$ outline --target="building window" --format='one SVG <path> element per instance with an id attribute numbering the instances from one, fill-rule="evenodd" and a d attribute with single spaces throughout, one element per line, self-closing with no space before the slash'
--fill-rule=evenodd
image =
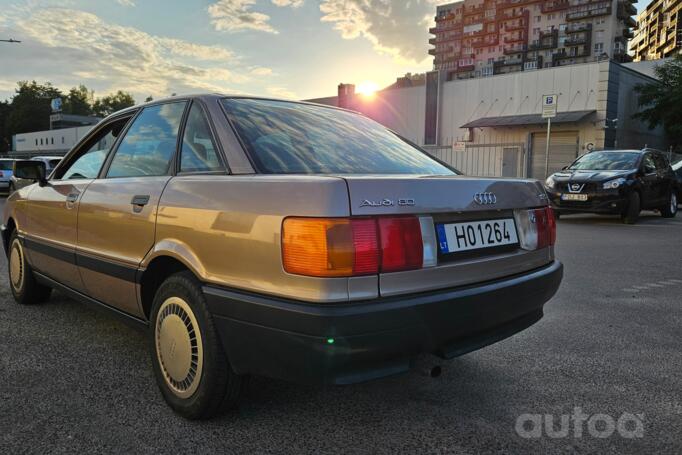
<path id="1" fill-rule="evenodd" d="M 51 145 L 54 145 L 54 138 L 52 138 L 50 139 Z"/>
<path id="2" fill-rule="evenodd" d="M 594 53 L 598 56 L 604 52 L 604 44 L 602 43 L 595 43 L 594 48 Z"/>
<path id="3" fill-rule="evenodd" d="M 40 145 L 43 145 L 43 140 L 41 137 L 40 141 Z"/>
<path id="4" fill-rule="evenodd" d="M 63 145 L 65 141 L 65 139 L 62 135 L 61 142 Z"/>

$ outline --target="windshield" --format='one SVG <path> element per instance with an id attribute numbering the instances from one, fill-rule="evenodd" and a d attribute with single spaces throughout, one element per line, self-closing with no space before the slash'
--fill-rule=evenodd
<path id="1" fill-rule="evenodd" d="M 336 109 L 290 102 L 252 99 L 224 99 L 223 103 L 228 116 L 251 157 L 261 172 L 272 174 L 406 174 L 451 175 L 455 172 L 403 140 L 381 125 L 360 115 Z"/>
<path id="2" fill-rule="evenodd" d="M 592 152 L 581 157 L 568 168 L 571 170 L 628 170 L 635 169 L 640 155 L 638 152 Z"/>
<path id="3" fill-rule="evenodd" d="M 0 170 L 6 171 L 7 170 L 12 170 L 13 168 L 13 161 L 9 160 L 3 160 L 1 161 L 0 162 Z"/>

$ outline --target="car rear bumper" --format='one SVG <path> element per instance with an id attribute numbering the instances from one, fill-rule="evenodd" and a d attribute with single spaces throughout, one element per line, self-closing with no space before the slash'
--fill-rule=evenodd
<path id="1" fill-rule="evenodd" d="M 538 270 L 480 285 L 351 304 L 310 304 L 232 291 L 209 286 L 203 288 L 217 329 L 234 370 L 240 374 L 255 374 L 303 383 L 346 384 L 361 382 L 407 371 L 415 357 L 424 353 L 433 353 L 444 358 L 452 358 L 478 349 L 506 338 L 530 326 L 542 317 L 544 304 L 556 293 L 563 275 L 563 265 L 556 261 Z"/>

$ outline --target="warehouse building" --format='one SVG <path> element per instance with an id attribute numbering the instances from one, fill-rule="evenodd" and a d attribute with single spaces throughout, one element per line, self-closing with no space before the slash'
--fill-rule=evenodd
<path id="1" fill-rule="evenodd" d="M 387 126 L 406 138 L 424 147 L 432 154 L 468 174 L 488 176 L 521 176 L 541 179 L 545 177 L 546 136 L 547 122 L 540 114 L 543 95 L 558 94 L 558 116 L 553 120 L 549 158 L 549 173 L 554 172 L 569 164 L 578 156 L 591 149 L 652 147 L 667 149 L 662 129 L 649 130 L 646 124 L 632 118 L 639 108 L 635 88 L 637 84 L 654 82 L 650 64 L 631 63 L 623 64 L 611 61 L 589 63 L 497 75 L 492 77 L 457 80 L 449 80 L 445 71 L 428 72 L 425 85 L 409 86 L 397 85 L 377 93 L 372 97 L 354 95 L 350 85 L 339 85 L 339 96 L 310 101 L 336 105 L 359 111 Z"/>

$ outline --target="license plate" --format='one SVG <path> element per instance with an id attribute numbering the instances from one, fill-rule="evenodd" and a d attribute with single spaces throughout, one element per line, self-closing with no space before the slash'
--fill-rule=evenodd
<path id="1" fill-rule="evenodd" d="M 562 194 L 561 199 L 565 201 L 587 201 L 588 199 L 588 195 L 584 194 Z"/>
<path id="2" fill-rule="evenodd" d="M 502 219 L 437 225 L 439 248 L 443 254 L 489 248 L 508 245 L 518 244 L 518 239 L 514 219 L 511 218 L 507 219 Z"/>

